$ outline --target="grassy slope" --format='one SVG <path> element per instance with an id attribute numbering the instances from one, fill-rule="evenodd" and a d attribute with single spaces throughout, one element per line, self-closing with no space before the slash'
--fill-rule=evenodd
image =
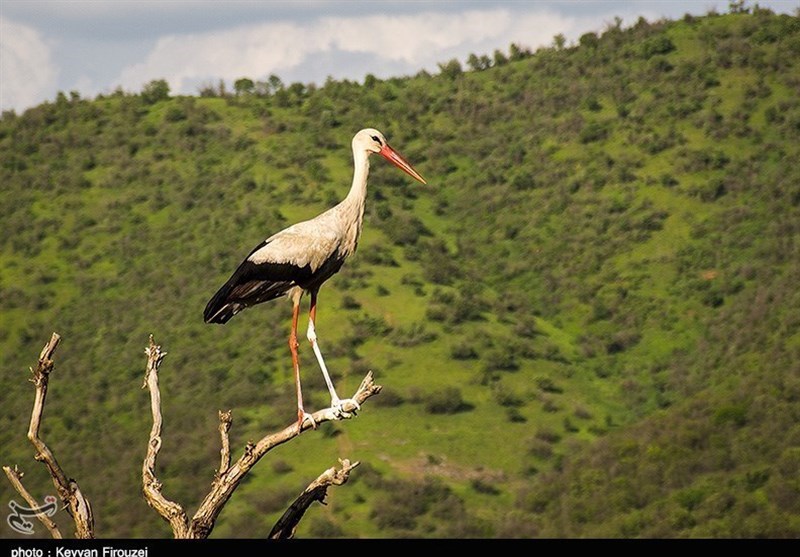
<path id="1" fill-rule="evenodd" d="M 348 139 L 359 126 L 378 126 L 430 181 L 428 188 L 412 184 L 394 169 L 374 161 L 366 226 L 358 254 L 322 292 L 318 332 L 341 392 L 353 391 L 366 369 L 373 369 L 387 392 L 356 420 L 324 428 L 272 453 L 236 495 L 220 519 L 215 536 L 251 536 L 267 531 L 287 502 L 314 476 L 343 456 L 365 462 L 353 482 L 330 493 L 330 506 L 312 511 L 299 532 L 303 536 L 714 535 L 797 535 L 800 494 L 791 473 L 800 443 L 794 399 L 798 396 L 797 247 L 798 173 L 786 163 L 798 156 L 797 62 L 800 46 L 797 18 L 756 15 L 723 16 L 610 31 L 571 50 L 548 50 L 485 71 L 358 84 L 333 82 L 317 90 L 286 89 L 268 98 L 176 98 L 147 105 L 138 95 L 53 103 L 1 121 L 3 230 L 0 275 L 0 371 L 3 375 L 1 453 L 27 470 L 35 493 L 50 489 L 23 439 L 31 392 L 23 374 L 52 329 L 63 334 L 48 409 L 46 437 L 94 503 L 101 535 L 166 535 L 166 529 L 138 496 L 137 473 L 147 426 L 146 397 L 139 389 L 147 334 L 153 332 L 169 353 L 162 374 L 166 424 L 161 473 L 167 494 L 193 507 L 212 476 L 216 456 L 215 409 L 234 408 L 234 447 L 292 419 L 290 361 L 287 355 L 288 304 L 275 302 L 244 313 L 226 327 L 203 326 L 200 314 L 206 300 L 250 247 L 271 231 L 319 212 L 344 195 L 349 180 Z M 325 404 L 325 389 L 308 349 L 302 359 L 309 407 Z M 437 391 L 450 404 L 451 413 L 430 413 Z"/>

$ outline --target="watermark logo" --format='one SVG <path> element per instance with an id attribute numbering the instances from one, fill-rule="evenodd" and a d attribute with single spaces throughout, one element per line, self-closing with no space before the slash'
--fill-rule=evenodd
<path id="1" fill-rule="evenodd" d="M 53 516 L 57 510 L 57 499 L 54 495 L 49 495 L 44 498 L 45 504 L 41 506 L 32 508 L 21 505 L 12 499 L 8 504 L 12 512 L 7 517 L 7 523 L 14 531 L 24 535 L 32 535 L 34 532 L 33 527 L 33 523 L 26 518 L 35 517 L 42 512 L 47 516 Z"/>

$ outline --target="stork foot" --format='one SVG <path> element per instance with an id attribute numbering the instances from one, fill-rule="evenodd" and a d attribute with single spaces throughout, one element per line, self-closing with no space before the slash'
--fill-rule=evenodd
<path id="1" fill-rule="evenodd" d="M 303 426 L 307 419 L 310 423 L 312 428 L 315 429 L 317 428 L 317 424 L 312 415 L 308 413 L 301 409 L 298 409 L 298 434 L 302 432 Z"/>
<path id="2" fill-rule="evenodd" d="M 354 417 L 361 408 L 359 403 L 354 399 L 336 399 L 331 401 L 331 406 L 337 419 L 348 419 Z"/>

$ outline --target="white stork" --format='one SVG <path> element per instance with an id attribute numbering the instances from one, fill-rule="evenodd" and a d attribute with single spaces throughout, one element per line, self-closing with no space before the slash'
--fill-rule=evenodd
<path id="1" fill-rule="evenodd" d="M 315 428 L 313 417 L 304 411 L 300 381 L 297 330 L 301 297 L 305 291 L 311 295 L 307 336 L 318 361 L 331 396 L 331 406 L 340 417 L 350 417 L 343 409 L 346 402 L 358 409 L 358 403 L 351 399 L 339 400 L 319 348 L 315 328 L 317 296 L 322 284 L 339 270 L 347 257 L 355 252 L 361 231 L 367 187 L 370 154 L 377 153 L 425 185 L 425 180 L 399 153 L 389 146 L 382 133 L 374 129 L 368 128 L 357 132 L 352 141 L 354 173 L 351 189 L 342 202 L 312 219 L 295 224 L 271 236 L 253 249 L 227 281 L 208 302 L 204 312 L 204 322 L 223 324 L 245 308 L 287 295 L 294 305 L 289 343 L 293 363 L 297 395 L 299 431 L 307 418 Z"/>

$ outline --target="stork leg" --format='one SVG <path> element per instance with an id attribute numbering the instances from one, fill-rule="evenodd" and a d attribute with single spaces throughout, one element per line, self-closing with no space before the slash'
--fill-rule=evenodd
<path id="1" fill-rule="evenodd" d="M 345 405 L 350 406 L 352 409 L 359 410 L 360 406 L 357 401 L 350 399 L 340 399 L 337 394 L 323 358 L 321 351 L 318 344 L 315 326 L 316 317 L 317 289 L 310 291 L 311 300 L 310 302 L 309 319 L 307 337 L 312 346 L 331 396 L 331 408 L 337 411 L 338 415 L 343 418 L 350 418 L 352 414 L 344 409 Z"/>
<path id="2" fill-rule="evenodd" d="M 292 324 L 289 339 L 289 345 L 292 357 L 295 378 L 297 398 L 298 416 L 298 435 L 302 430 L 303 423 L 307 418 L 310 422 L 312 427 L 316 429 L 316 423 L 311 415 L 304 411 L 300 379 L 299 361 L 298 350 L 299 344 L 297 338 L 297 329 L 299 317 L 300 303 L 300 299 L 302 295 L 302 291 L 298 288 L 292 295 L 293 309 Z"/>

